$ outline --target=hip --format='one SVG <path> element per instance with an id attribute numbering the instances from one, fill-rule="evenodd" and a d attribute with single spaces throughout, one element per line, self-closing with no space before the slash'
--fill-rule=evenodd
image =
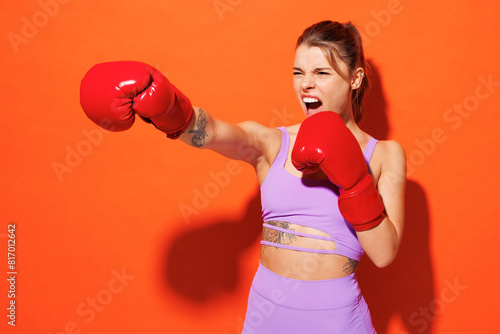
<path id="1" fill-rule="evenodd" d="M 300 333 L 330 334 L 334 333 L 345 334 L 375 333 L 368 308 L 360 290 L 354 273 L 340 278 L 324 280 L 306 281 L 293 279 L 281 276 L 271 271 L 260 263 L 254 278 L 249 296 L 248 305 L 243 332 L 245 334 L 257 333 L 261 334 Z"/>

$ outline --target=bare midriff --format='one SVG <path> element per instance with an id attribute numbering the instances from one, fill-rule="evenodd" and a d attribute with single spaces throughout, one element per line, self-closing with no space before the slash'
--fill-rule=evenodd
<path id="1" fill-rule="evenodd" d="M 349 275 L 355 271 L 359 262 L 344 256 L 336 254 L 325 254 L 287 249 L 273 246 L 261 244 L 260 260 L 263 265 L 270 270 L 282 276 L 294 279 L 305 280 L 321 280 L 338 278 Z M 314 239 L 280 231 L 264 226 L 262 234 L 262 240 L 280 244 L 312 249 L 335 250 L 336 248 L 335 241 Z M 281 221 L 271 221 L 266 223 L 280 228 L 284 230 L 288 230 L 320 236 L 329 237 L 326 233 L 312 228 Z"/>

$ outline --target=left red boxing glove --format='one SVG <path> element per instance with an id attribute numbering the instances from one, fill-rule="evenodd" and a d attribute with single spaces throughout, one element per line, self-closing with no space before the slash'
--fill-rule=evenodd
<path id="1" fill-rule="evenodd" d="M 88 71 L 82 80 L 80 88 L 80 102 L 83 109 L 89 118 L 99 125 L 111 131 L 119 131 L 126 130 L 132 126 L 136 113 L 146 121 L 152 123 L 160 130 L 166 133 L 168 137 L 173 139 L 178 138 L 189 125 L 193 116 L 193 109 L 189 99 L 170 83 L 164 75 L 153 67 L 144 63 L 133 61 L 114 61 L 95 65 Z"/>
<path id="2" fill-rule="evenodd" d="M 368 171 L 367 165 L 360 147 L 356 139 L 351 132 L 345 125 L 340 116 L 334 112 L 324 111 L 310 116 L 301 124 L 292 152 L 292 163 L 300 171 L 307 173 L 315 173 L 320 167 L 330 180 L 340 188 L 339 205 L 340 212 L 356 231 L 365 231 L 378 225 L 384 218 L 384 208 L 372 178 Z"/>

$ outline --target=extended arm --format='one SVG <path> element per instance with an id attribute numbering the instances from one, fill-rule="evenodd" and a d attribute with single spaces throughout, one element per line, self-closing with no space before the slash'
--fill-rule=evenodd
<path id="1" fill-rule="evenodd" d="M 273 130 L 256 122 L 245 122 L 234 125 L 214 119 L 210 114 L 198 107 L 192 107 L 190 100 L 161 74 L 157 69 L 147 64 L 131 61 L 119 61 L 98 64 L 91 68 L 82 80 L 80 90 L 80 100 L 82 107 L 89 118 L 102 127 L 111 131 L 123 131 L 131 127 L 137 115 L 144 120 L 154 125 L 157 129 L 166 133 L 169 138 L 174 139 L 178 138 L 189 145 L 200 148 L 208 148 L 232 159 L 242 160 L 256 167 L 263 161 L 267 151 L 270 147 L 266 142 L 269 137 L 273 135 Z"/>
<path id="2" fill-rule="evenodd" d="M 203 109 L 198 107 L 194 107 L 194 118 L 191 123 L 180 137 L 180 140 L 189 145 L 197 148 L 210 149 L 231 159 L 244 161 L 255 167 L 261 162 L 267 154 L 269 147 L 267 138 L 270 138 L 273 134 L 273 130 L 256 122 L 250 121 L 243 122 L 236 124 L 232 124 L 216 119 Z"/>

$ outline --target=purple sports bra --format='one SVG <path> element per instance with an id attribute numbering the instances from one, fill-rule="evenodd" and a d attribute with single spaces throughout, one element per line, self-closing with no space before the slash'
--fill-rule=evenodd
<path id="1" fill-rule="evenodd" d="M 280 127 L 282 134 L 282 140 L 280 150 L 260 188 L 264 226 L 271 229 L 313 239 L 331 241 L 335 242 L 336 250 L 326 249 L 314 249 L 282 244 L 261 240 L 261 244 L 299 251 L 328 254 L 339 254 L 358 261 L 363 254 L 363 250 L 352 227 L 345 220 L 339 212 L 338 204 L 339 188 L 328 180 L 304 179 L 289 173 L 285 168 L 290 142 L 289 134 L 285 127 Z M 314 235 L 281 228 L 265 223 L 270 221 L 282 221 L 312 228 L 327 233 L 330 237 Z M 365 159 L 368 164 L 378 141 L 371 137 L 364 152 Z"/>

